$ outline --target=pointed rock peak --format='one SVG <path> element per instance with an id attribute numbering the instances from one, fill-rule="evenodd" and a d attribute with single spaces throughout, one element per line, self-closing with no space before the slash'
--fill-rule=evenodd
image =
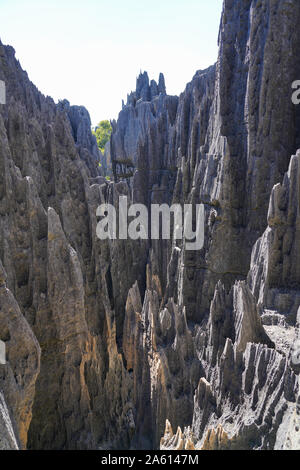
<path id="1" fill-rule="evenodd" d="M 173 432 L 171 424 L 169 420 L 167 418 L 165 428 L 165 435 L 169 435 L 172 436 L 174 435 Z"/>
<path id="2" fill-rule="evenodd" d="M 221 281 L 218 282 L 215 289 L 214 297 L 211 303 L 209 320 L 208 325 L 209 330 L 208 353 L 213 367 L 216 363 L 217 359 L 223 352 L 226 338 L 230 338 L 234 341 L 233 315 L 232 312 L 232 296 L 226 294 L 225 288 Z"/>
<path id="3" fill-rule="evenodd" d="M 202 391 L 207 391 L 211 392 L 212 391 L 211 386 L 211 384 L 207 381 L 205 377 L 201 377 L 203 378 L 200 378 L 198 386 L 198 393 L 200 393 Z"/>
<path id="4" fill-rule="evenodd" d="M 259 316 L 254 296 L 244 281 L 237 281 L 233 289 L 233 300 L 235 323 L 235 330 L 237 350 L 244 352 L 248 343 L 261 343 L 266 345 L 271 348 L 275 346 L 268 336 L 264 329 Z"/>
<path id="5" fill-rule="evenodd" d="M 158 88 L 159 93 L 166 94 L 165 78 L 164 77 L 163 73 L 160 73 L 159 77 Z"/>
<path id="6" fill-rule="evenodd" d="M 141 99 L 142 97 L 143 101 L 147 101 L 150 99 L 149 92 L 149 79 L 148 74 L 145 70 L 145 72 L 140 72 L 140 74 L 137 79 L 136 88 L 136 96 L 137 100 Z"/>
<path id="7" fill-rule="evenodd" d="M 159 94 L 158 87 L 158 86 L 155 80 L 151 80 L 150 85 L 151 99 L 152 99 Z"/>
<path id="8" fill-rule="evenodd" d="M 144 85 L 145 84 L 149 85 L 149 79 L 147 71 L 141 72 L 143 71 L 140 71 L 139 76 L 137 78 L 137 85 L 141 83 Z"/>
<path id="9" fill-rule="evenodd" d="M 166 89 L 164 75 L 160 72 L 158 85 L 155 80 L 149 80 L 148 74 L 145 70 L 145 72 L 140 72 L 139 76 L 137 77 L 136 90 L 135 94 L 136 100 L 142 99 L 142 101 L 150 101 L 160 94 L 166 94 Z"/>
<path id="10" fill-rule="evenodd" d="M 232 340 L 229 338 L 227 338 L 226 341 L 222 356 L 223 361 L 231 361 L 232 364 L 234 361 L 234 348 Z"/>
<path id="11" fill-rule="evenodd" d="M 217 429 L 209 429 L 206 436 L 202 447 L 201 450 L 226 450 L 230 449 L 231 444 L 231 440 L 228 438 L 228 435 L 224 430 L 221 425 L 218 425 Z M 235 440 L 233 439 L 232 439 L 233 442 Z"/>
<path id="12" fill-rule="evenodd" d="M 48 243 L 52 242 L 58 238 L 65 240 L 65 235 L 63 231 L 59 215 L 57 213 L 54 208 L 50 207 L 48 207 Z"/>

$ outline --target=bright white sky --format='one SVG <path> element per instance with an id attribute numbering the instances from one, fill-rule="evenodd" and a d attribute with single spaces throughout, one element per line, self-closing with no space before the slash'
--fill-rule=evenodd
<path id="1" fill-rule="evenodd" d="M 41 0 L 0 0 L 1 39 L 3 43 L 12 45 L 16 50 L 16 55 L 34 83 L 44 94 L 52 96 L 56 101 L 66 98 L 73 104 L 84 105 L 89 111 L 94 125 L 103 119 L 117 118 L 121 105 L 122 99 L 126 100 L 127 93 L 135 88 L 136 78 L 140 71 L 147 70 L 150 79 L 158 80 L 159 73 L 164 72 L 168 94 L 180 94 L 198 69 L 203 69 L 214 63 L 217 58 L 217 39 L 223 0 Z"/>

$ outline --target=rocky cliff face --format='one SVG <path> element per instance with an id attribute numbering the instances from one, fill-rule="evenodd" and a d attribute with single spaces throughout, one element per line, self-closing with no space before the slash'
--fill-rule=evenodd
<path id="1" fill-rule="evenodd" d="M 0 78 L 7 84 L 7 104 L 0 107 L 0 338 L 7 346 L 7 365 L 0 365 L 0 447 L 46 449 L 140 448 L 266 449 L 300 448 L 299 371 L 295 346 L 299 333 L 300 276 L 298 267 L 299 241 L 299 112 L 291 100 L 291 83 L 300 77 L 299 63 L 300 39 L 298 29 L 300 6 L 296 0 L 224 1 L 219 38 L 219 56 L 216 65 L 197 73 L 179 97 L 167 96 L 163 74 L 157 84 L 144 73 L 138 78 L 136 91 L 130 94 L 114 125 L 109 151 L 110 158 L 134 163 L 134 177 L 110 183 L 100 175 L 97 152 L 87 111 L 65 101 L 57 104 L 39 93 L 15 59 L 13 49 L 0 45 Z M 96 209 L 103 201 L 117 205 L 119 196 L 125 194 L 132 203 L 203 203 L 205 207 L 205 242 L 202 250 L 188 252 L 182 242 L 162 240 L 98 240 L 96 236 Z"/>
<path id="2" fill-rule="evenodd" d="M 15 59 L 13 48 L 0 46 L 0 73 L 7 86 L 7 104 L 1 107 L 0 123 L 1 143 L 0 223 L 1 291 L 1 339 L 6 344 L 7 364 L 1 367 L 1 389 L 13 425 L 7 428 L 6 408 L 1 416 L 8 435 L 14 430 L 14 441 L 22 448 L 95 448 L 105 441 L 123 446 L 129 446 L 128 433 L 131 425 L 130 404 L 130 378 L 124 371 L 123 361 L 116 348 L 114 312 L 111 294 L 111 260 L 108 246 L 96 243 L 96 206 L 106 197 L 107 187 L 99 173 L 87 112 L 83 109 L 72 108 L 66 102 L 56 106 L 50 98 L 44 98 L 31 83 Z"/>

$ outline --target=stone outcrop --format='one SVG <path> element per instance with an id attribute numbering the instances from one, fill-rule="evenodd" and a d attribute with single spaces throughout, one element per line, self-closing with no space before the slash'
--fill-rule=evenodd
<path id="1" fill-rule="evenodd" d="M 93 176 L 97 178 L 99 170 L 95 172 L 95 165 L 89 161 L 93 156 L 98 164 L 103 158 L 103 157 L 97 145 L 96 137 L 91 132 L 91 120 L 88 111 L 82 106 L 70 106 L 70 104 L 67 100 L 63 100 L 58 103 L 58 109 L 65 112 L 70 122 L 72 134 L 78 151 L 81 157 L 85 162 Z"/>
<path id="2" fill-rule="evenodd" d="M 0 447 L 39 449 L 135 449 L 139 448 L 214 449 L 280 449 L 299 448 L 299 368 L 297 346 L 299 339 L 299 180 L 300 112 L 291 101 L 291 83 L 300 76 L 300 36 L 298 30 L 300 6 L 296 0 L 224 1 L 219 37 L 219 55 L 216 65 L 197 72 L 180 97 L 168 96 L 163 75 L 151 82 L 146 72 L 139 75 L 136 90 L 129 95 L 116 121 L 112 122 L 113 132 L 104 157 L 99 154 L 90 130 L 90 119 L 85 108 L 72 106 L 65 100 L 56 105 L 51 98 L 41 95 L 15 59 L 13 48 L 0 44 L 0 77 L 7 85 L 7 104 L 0 107 L 0 338 L 7 348 L 7 365 L 0 365 Z M 106 201 L 118 208 L 119 196 L 127 196 L 128 203 L 159 204 L 203 203 L 205 208 L 205 239 L 203 249 L 190 252 L 181 240 L 99 240 L 96 235 L 96 208 Z M 105 171 L 112 175 L 111 162 L 131 160 L 134 176 L 110 182 L 103 177 Z M 108 157 L 101 171 L 98 160 Z"/>
<path id="3" fill-rule="evenodd" d="M 52 99 L 43 97 L 31 83 L 14 56 L 14 49 L 0 45 L 0 75 L 7 85 L 7 104 L 0 109 L 0 218 L 1 298 L 0 331 L 7 350 L 7 364 L 1 367 L 1 391 L 6 404 L 4 419 L 8 436 L 14 436 L 18 446 L 39 449 L 97 448 L 102 445 L 128 447 L 132 430 L 131 379 L 124 367 L 122 357 L 117 348 L 112 292 L 111 263 L 108 243 L 101 246 L 96 237 L 96 208 L 106 197 L 108 183 L 100 175 L 97 160 L 90 144 L 94 142 L 85 110 L 55 104 Z M 8 446 L 15 445 L 10 437 Z"/>
<path id="4" fill-rule="evenodd" d="M 9 412 L 2 393 L 0 393 L 0 450 L 19 450 L 19 448 L 16 437 L 14 431 Z"/>
<path id="5" fill-rule="evenodd" d="M 40 346 L 28 323 L 22 314 L 18 304 L 12 293 L 6 286 L 5 280 L 6 274 L 0 261 L 0 303 L 1 307 L 0 316 L 0 336 L 6 347 L 6 364 L 0 366 L 1 406 L 1 418 L 7 435 L 3 438 L 13 448 L 17 447 L 26 448 L 28 432 L 32 416 L 32 408 L 34 399 L 35 385 L 40 369 Z M 12 419 L 15 425 L 15 433 L 8 410 L 9 408 L 12 412 Z"/>
<path id="6" fill-rule="evenodd" d="M 193 441 L 193 437 L 189 428 L 185 429 L 184 434 L 179 426 L 175 435 L 174 435 L 170 422 L 167 419 L 166 426 L 164 436 L 161 440 L 160 445 L 160 450 L 167 450 L 171 448 L 175 450 L 190 450 L 188 451 L 195 450 Z"/>
<path id="7" fill-rule="evenodd" d="M 253 252 L 249 277 L 249 283 L 261 309 L 275 310 L 284 316 L 289 323 L 295 325 L 297 313 L 300 301 L 300 286 L 298 257 L 299 235 L 298 230 L 299 220 L 299 204 L 300 150 L 291 158 L 288 171 L 284 176 L 282 183 L 275 185 L 271 193 L 268 215 L 268 227 L 262 236 L 256 243 Z"/>

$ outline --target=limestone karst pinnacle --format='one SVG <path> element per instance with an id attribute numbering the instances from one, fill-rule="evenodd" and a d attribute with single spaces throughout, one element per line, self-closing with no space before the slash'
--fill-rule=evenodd
<path id="1" fill-rule="evenodd" d="M 15 57 L 14 48 L 0 44 L 0 79 L 6 82 L 6 105 L 0 105 L 0 340 L 6 344 L 7 364 L 0 366 L 0 449 L 207 449 L 300 449 L 299 365 L 294 361 L 293 345 L 300 339 L 299 201 L 300 155 L 300 110 L 291 101 L 291 83 L 300 76 L 300 31 L 300 3 L 296 0 L 285 0 L 236 2 L 225 0 L 220 24 L 218 61 L 206 70 L 198 70 L 180 97 L 167 95 L 164 77 L 150 81 L 146 71 L 138 77 L 136 90 L 130 94 L 113 126 L 108 160 L 132 158 L 135 169 L 133 178 L 117 182 L 105 180 L 98 165 L 99 155 L 90 127 L 90 116 L 85 108 L 71 106 L 67 99 L 58 104 L 42 95 L 29 80 Z M 98 240 L 96 234 L 96 209 L 103 201 L 116 205 L 120 195 L 149 207 L 153 203 L 203 203 L 205 207 L 205 245 L 200 251 L 186 251 L 183 244 L 167 240 Z"/>

